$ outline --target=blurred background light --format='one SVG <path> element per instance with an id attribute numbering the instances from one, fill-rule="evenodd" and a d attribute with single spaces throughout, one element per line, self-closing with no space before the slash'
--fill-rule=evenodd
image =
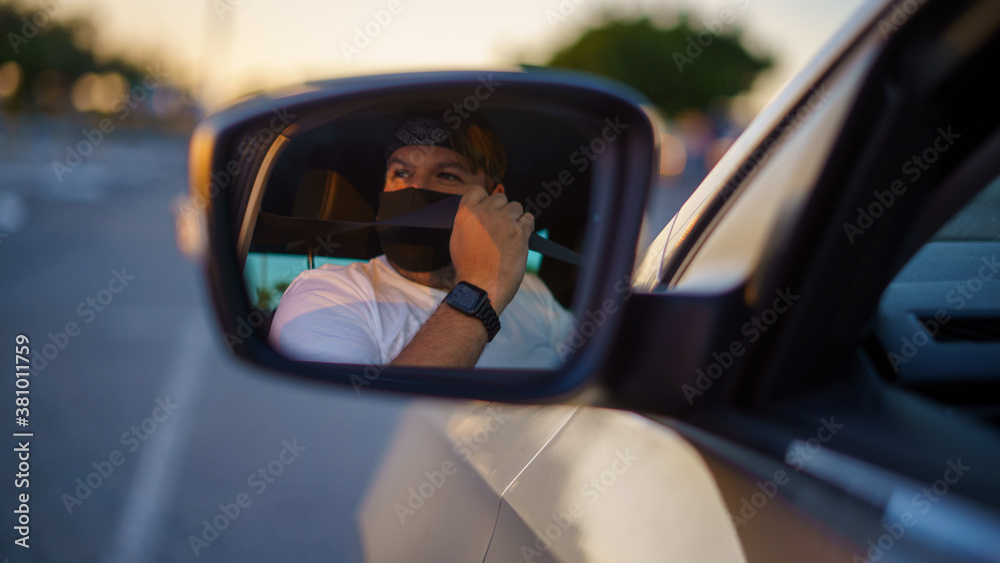
<path id="1" fill-rule="evenodd" d="M 8 61 L 0 65 L 0 98 L 7 98 L 13 96 L 18 90 L 22 79 L 23 73 L 19 64 L 15 61 Z"/>
<path id="2" fill-rule="evenodd" d="M 108 72 L 100 75 L 93 81 L 90 92 L 91 100 L 94 109 L 102 113 L 111 113 L 122 101 L 127 95 L 129 88 L 129 84 L 125 77 L 116 72 Z"/>
<path id="3" fill-rule="evenodd" d="M 687 151 L 682 141 L 675 136 L 668 133 L 662 133 L 660 136 L 661 147 L 660 164 L 660 176 L 675 176 L 681 174 L 684 170 L 687 158 Z"/>
<path id="4" fill-rule="evenodd" d="M 71 90 L 71 102 L 75 110 L 79 112 L 87 112 L 95 110 L 93 99 L 93 92 L 94 84 L 98 79 L 95 73 L 89 72 L 80 76 L 75 82 Z"/>
<path id="5" fill-rule="evenodd" d="M 125 77 L 115 71 L 101 74 L 85 73 L 78 78 L 73 85 L 71 92 L 71 101 L 75 110 L 79 112 L 89 112 L 94 111 L 107 114 L 113 112 L 122 102 L 128 93 L 129 84 Z"/>

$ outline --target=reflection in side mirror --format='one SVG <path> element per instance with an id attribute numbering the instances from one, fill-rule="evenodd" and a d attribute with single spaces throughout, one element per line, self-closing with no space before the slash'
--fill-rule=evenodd
<path id="1" fill-rule="evenodd" d="M 241 356 L 288 371 L 357 384 L 402 388 L 427 385 L 413 368 L 493 368 L 469 379 L 461 370 L 434 370 L 435 378 L 466 378 L 464 384 L 436 394 L 477 396 L 476 382 L 503 381 L 512 390 L 533 380 L 554 384 L 580 362 L 601 357 L 615 330 L 611 321 L 582 335 L 578 329 L 620 291 L 633 260 L 639 218 L 654 172 L 656 151 L 652 123 L 631 92 L 587 77 L 526 73 L 445 73 L 354 79 L 330 83 L 291 98 L 251 102 L 214 116 L 202 125 L 192 141 L 192 197 L 209 198 L 209 269 L 224 327 L 251 325 L 253 335 L 227 334 L 227 342 Z M 587 374 L 575 369 L 575 387 Z"/>
<path id="2" fill-rule="evenodd" d="M 291 358 L 310 361 L 387 365 L 398 358 L 414 365 L 426 357 L 447 368 L 478 353 L 477 367 L 554 369 L 562 362 L 558 350 L 573 328 L 572 301 L 591 200 L 591 164 L 600 153 L 588 151 L 586 132 L 570 119 L 548 116 L 530 108 L 483 109 L 458 115 L 447 103 L 427 103 L 405 108 L 365 108 L 297 132 L 277 157 L 262 194 L 256 221 L 246 221 L 239 240 L 248 241 L 245 276 L 255 306 L 271 318 L 267 341 Z M 414 338 L 418 330 L 433 331 L 438 325 L 427 322 L 460 280 L 484 289 L 490 302 L 482 307 L 502 310 L 496 335 L 489 343 L 457 340 L 453 330 L 482 328 L 475 322 L 456 324 L 461 318 L 446 319 L 436 333 Z M 614 142 L 620 133 L 611 131 L 606 142 Z M 479 200 L 463 202 L 464 194 Z M 455 246 L 458 260 L 449 251 Z"/>

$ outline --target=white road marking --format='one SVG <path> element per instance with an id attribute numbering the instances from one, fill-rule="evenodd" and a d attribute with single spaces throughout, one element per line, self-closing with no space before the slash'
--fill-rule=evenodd
<path id="1" fill-rule="evenodd" d="M 167 512 L 169 502 L 176 485 L 177 466 L 181 458 L 183 439 L 192 423 L 203 379 L 202 372 L 211 340 L 204 312 L 193 309 L 181 327 L 176 350 L 168 367 L 165 386 L 158 397 L 169 398 L 178 405 L 178 411 L 157 430 L 143 446 L 139 456 L 135 477 L 127 498 L 111 549 L 111 555 L 106 559 L 113 563 L 142 563 L 155 557 L 156 535 L 163 528 L 162 521 Z"/>

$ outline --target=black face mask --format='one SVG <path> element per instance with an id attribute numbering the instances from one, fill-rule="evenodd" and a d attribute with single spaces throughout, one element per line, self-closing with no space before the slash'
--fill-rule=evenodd
<path id="1" fill-rule="evenodd" d="M 451 263 L 450 248 L 451 229 L 376 225 L 376 230 L 379 236 L 384 253 L 389 260 L 403 269 L 414 272 L 428 272 L 440 269 Z M 377 218 L 378 221 L 394 218 L 421 209 L 455 195 L 416 188 L 407 188 L 402 190 L 379 193 L 379 210 Z"/>

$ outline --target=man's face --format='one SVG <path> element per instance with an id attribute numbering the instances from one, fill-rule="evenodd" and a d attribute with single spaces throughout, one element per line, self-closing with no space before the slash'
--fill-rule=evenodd
<path id="1" fill-rule="evenodd" d="M 448 148 L 429 145 L 421 146 L 405 146 L 393 152 L 388 162 L 384 191 L 391 192 L 411 187 L 458 195 L 463 195 L 474 186 L 479 185 L 489 190 L 483 169 L 473 173 L 473 166 L 469 160 Z"/>

